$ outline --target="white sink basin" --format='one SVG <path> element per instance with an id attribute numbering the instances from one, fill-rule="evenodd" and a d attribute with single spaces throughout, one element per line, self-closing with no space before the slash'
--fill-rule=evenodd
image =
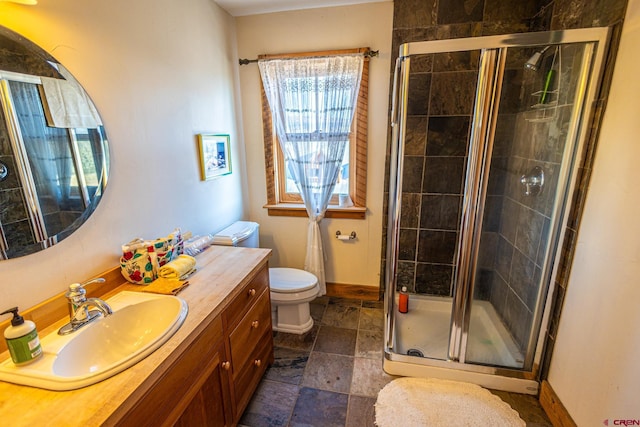
<path id="1" fill-rule="evenodd" d="M 96 383 L 112 376 L 130 367 L 150 354 L 162 345 L 181 327 L 188 312 L 186 301 L 173 296 L 124 291 L 107 300 L 114 313 L 107 317 L 98 319 L 69 335 L 61 336 L 57 334 L 57 330 L 42 338 L 43 357 L 27 366 L 16 367 L 10 359 L 0 364 L 0 380 L 25 385 L 53 390 L 72 390 Z"/>

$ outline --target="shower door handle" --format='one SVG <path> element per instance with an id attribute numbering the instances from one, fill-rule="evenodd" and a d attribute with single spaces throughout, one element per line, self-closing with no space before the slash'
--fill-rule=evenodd
<path id="1" fill-rule="evenodd" d="M 398 81 L 401 64 L 401 58 L 397 58 L 394 71 L 393 83 L 392 94 L 392 99 L 391 118 L 390 123 L 393 128 L 398 124 L 398 92 L 399 94 L 398 85 Z"/>
<path id="2" fill-rule="evenodd" d="M 5 233 L 1 221 L 0 224 L 0 260 L 7 259 L 8 259 L 6 252 L 7 252 L 8 248 L 8 242 L 7 242 Z"/>
<path id="3" fill-rule="evenodd" d="M 528 174 L 522 175 L 520 179 L 520 183 L 525 187 L 525 196 L 536 196 L 540 194 L 543 188 L 544 184 L 544 172 L 542 168 L 538 166 L 536 166 L 530 170 Z"/>

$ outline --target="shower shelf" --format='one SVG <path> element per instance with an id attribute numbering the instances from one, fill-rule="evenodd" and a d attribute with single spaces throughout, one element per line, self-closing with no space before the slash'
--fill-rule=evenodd
<path id="1" fill-rule="evenodd" d="M 558 103 L 558 98 L 559 90 L 557 89 L 555 90 L 547 91 L 547 96 L 551 97 L 551 100 L 543 103 L 539 102 L 543 95 L 544 95 L 544 91 L 538 91 L 531 94 L 532 97 L 536 98 L 539 101 L 530 107 L 534 109 L 555 108 Z"/>
<path id="2" fill-rule="evenodd" d="M 546 96 L 552 100 L 542 103 L 540 101 L 545 91 L 540 91 L 532 93 L 531 96 L 535 99 L 535 103 L 530 108 L 525 117 L 529 122 L 547 122 L 555 119 L 557 110 L 559 89 L 551 91 L 547 91 Z"/>
<path id="3" fill-rule="evenodd" d="M 530 122 L 549 122 L 556 118 L 560 90 L 562 63 L 562 53 L 559 47 L 556 47 L 554 54 L 553 59 L 549 73 L 553 71 L 556 73 L 555 80 L 557 84 L 554 90 L 542 90 L 531 93 L 531 97 L 533 101 L 529 111 L 525 114 L 525 119 Z M 547 80 L 547 85 L 549 84 L 549 80 Z"/>

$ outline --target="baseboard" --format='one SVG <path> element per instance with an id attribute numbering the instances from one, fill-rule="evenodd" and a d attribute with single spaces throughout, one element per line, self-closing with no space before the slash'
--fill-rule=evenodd
<path id="1" fill-rule="evenodd" d="M 327 291 L 327 295 L 337 297 L 375 301 L 379 301 L 379 288 L 376 286 L 352 285 L 335 283 L 326 283 Z"/>
<path id="2" fill-rule="evenodd" d="M 541 405 L 552 423 L 554 427 L 577 427 L 577 426 L 553 389 L 547 380 L 542 380 L 539 400 Z"/>

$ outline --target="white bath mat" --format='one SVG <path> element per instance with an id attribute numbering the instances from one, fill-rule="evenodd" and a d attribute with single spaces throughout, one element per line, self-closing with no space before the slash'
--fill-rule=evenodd
<path id="1" fill-rule="evenodd" d="M 379 393 L 375 407 L 375 422 L 378 427 L 437 427 L 460 426 L 523 427 L 527 424 L 520 418 L 519 414 L 497 396 L 477 385 L 468 383 L 428 378 L 406 378 L 395 379 L 386 385 Z"/>

